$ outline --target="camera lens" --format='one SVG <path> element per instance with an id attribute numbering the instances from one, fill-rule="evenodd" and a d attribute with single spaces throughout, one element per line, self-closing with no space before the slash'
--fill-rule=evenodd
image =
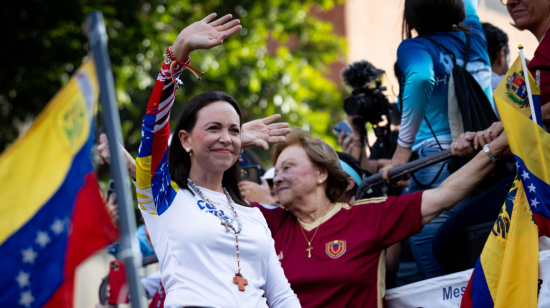
<path id="1" fill-rule="evenodd" d="M 355 96 L 352 96 L 345 99 L 344 104 L 344 109 L 347 115 L 354 116 L 358 115 L 359 112 L 361 108 L 361 102 L 359 98 Z"/>
<path id="2" fill-rule="evenodd" d="M 241 169 L 240 172 L 241 178 L 248 178 L 249 176 L 248 170 L 246 169 Z"/>

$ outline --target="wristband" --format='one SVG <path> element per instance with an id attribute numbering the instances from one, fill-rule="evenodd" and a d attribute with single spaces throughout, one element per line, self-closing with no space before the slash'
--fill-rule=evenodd
<path id="1" fill-rule="evenodd" d="M 496 164 L 497 160 L 492 153 L 489 148 L 488 144 L 486 144 L 483 148 L 484 152 L 485 152 L 494 164 L 495 162 Z"/>
<path id="2" fill-rule="evenodd" d="M 193 73 L 198 80 L 201 80 L 201 77 L 197 73 L 204 76 L 204 72 L 201 71 L 195 68 L 190 65 L 191 60 L 190 55 L 187 60 L 183 62 L 181 61 L 177 61 L 173 55 L 171 45 L 166 50 L 163 56 L 165 60 L 169 65 L 169 71 L 172 79 L 175 85 L 176 89 L 181 85 L 183 85 L 183 83 L 179 78 L 175 76 L 174 70 L 174 66 L 177 65 L 181 66 L 186 69 Z"/>

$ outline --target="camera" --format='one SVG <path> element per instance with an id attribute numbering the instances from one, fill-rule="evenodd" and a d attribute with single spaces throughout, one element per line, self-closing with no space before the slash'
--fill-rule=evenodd
<path id="1" fill-rule="evenodd" d="M 386 115 L 386 119 L 390 122 L 390 105 L 387 99 L 382 92 L 386 90 L 386 87 L 383 87 L 381 78 L 385 71 L 374 68 L 372 64 L 364 60 L 353 63 L 347 68 L 343 70 L 342 75 L 346 84 L 353 88 L 352 96 L 345 99 L 344 104 L 344 109 L 347 115 L 352 116 L 360 116 L 364 122 L 369 122 L 374 125 L 384 120 L 381 116 Z"/>

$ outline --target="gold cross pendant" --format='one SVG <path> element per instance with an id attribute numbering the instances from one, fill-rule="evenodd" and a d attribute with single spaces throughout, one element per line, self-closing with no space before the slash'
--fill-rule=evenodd
<path id="1" fill-rule="evenodd" d="M 308 243 L 309 247 L 306 249 L 308 253 L 308 258 L 311 258 L 311 251 L 313 248 L 309 242 Z"/>

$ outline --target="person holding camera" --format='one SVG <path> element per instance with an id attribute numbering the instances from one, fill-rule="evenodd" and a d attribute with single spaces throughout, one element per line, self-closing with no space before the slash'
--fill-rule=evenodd
<path id="1" fill-rule="evenodd" d="M 402 85 L 399 102 L 402 114 L 397 148 L 391 163 L 382 169 L 384 177 L 388 181 L 387 171 L 392 168 L 407 163 L 415 151 L 421 158 L 448 148 L 452 142 L 450 119 L 457 115 L 449 108 L 450 97 L 455 91 L 450 86 L 454 65 L 451 57 L 455 57 L 457 65 L 463 65 L 467 50 L 469 59 L 466 70 L 471 73 L 488 100 L 492 103 L 491 74 L 491 64 L 487 51 L 485 35 L 476 12 L 477 0 L 405 0 L 403 32 L 408 37 L 400 45 L 397 53 L 399 66 L 403 74 L 400 84 Z M 424 279 L 446 274 L 433 255 L 431 241 L 437 229 L 454 211 L 444 211 L 440 216 L 424 227 L 421 233 L 410 238 L 411 248 L 421 274 Z M 450 174 L 446 167 L 446 163 L 441 163 L 422 169 L 414 174 L 409 187 L 410 193 L 439 186 Z M 417 37 L 413 38 L 412 30 L 417 32 Z"/>
<path id="2" fill-rule="evenodd" d="M 370 174 L 375 174 L 383 167 L 388 164 L 397 144 L 397 130 L 392 130 L 392 125 L 398 125 L 399 119 L 395 118 L 396 112 L 383 93 L 386 89 L 382 84 L 382 78 L 384 71 L 376 68 L 368 61 L 363 60 L 353 63 L 342 71 L 342 76 L 346 84 L 353 89 L 351 96 L 344 100 L 344 109 L 347 116 L 347 121 L 342 121 L 333 127 L 333 131 L 338 137 L 338 143 L 341 147 L 343 152 L 351 155 L 359 162 L 360 166 Z M 368 143 L 366 127 L 367 123 L 370 123 L 377 138 L 371 148 Z M 366 152 L 370 152 L 368 158 Z"/>

